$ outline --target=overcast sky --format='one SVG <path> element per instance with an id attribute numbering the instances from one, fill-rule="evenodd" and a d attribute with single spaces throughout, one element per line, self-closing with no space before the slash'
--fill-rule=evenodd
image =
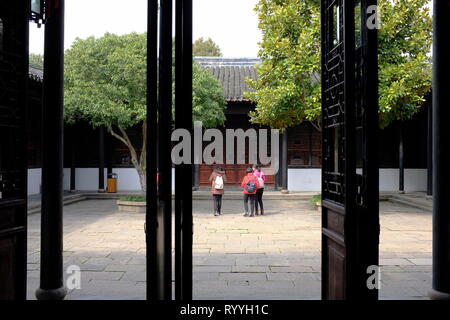
<path id="1" fill-rule="evenodd" d="M 258 43 L 261 39 L 261 34 L 258 28 L 258 22 L 257 15 L 253 10 L 258 0 L 193 0 L 194 6 L 194 14 L 193 36 L 194 40 L 200 37 L 206 38 L 210 37 L 221 47 L 224 57 L 257 57 L 258 49 Z M 147 27 L 146 20 L 147 0 L 131 0 L 127 1 L 119 0 L 66 0 L 65 27 L 65 49 L 69 48 L 75 37 L 86 38 L 92 35 L 98 37 L 107 32 L 118 34 L 126 34 L 134 31 L 140 33 L 145 32 Z M 39 29 L 34 23 L 30 25 L 30 53 L 43 53 L 44 33 L 44 26 Z"/>

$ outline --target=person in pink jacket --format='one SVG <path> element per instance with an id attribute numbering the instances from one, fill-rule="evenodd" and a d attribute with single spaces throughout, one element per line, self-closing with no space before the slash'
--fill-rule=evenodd
<path id="1" fill-rule="evenodd" d="M 258 179 L 259 184 L 259 188 L 257 190 L 255 202 L 255 215 L 260 215 L 258 214 L 264 215 L 264 209 L 262 197 L 264 192 L 264 186 L 266 181 L 266 177 L 258 164 L 254 164 L 252 168 L 253 169 L 253 173 Z M 258 210 L 260 207 L 260 211 Z"/>

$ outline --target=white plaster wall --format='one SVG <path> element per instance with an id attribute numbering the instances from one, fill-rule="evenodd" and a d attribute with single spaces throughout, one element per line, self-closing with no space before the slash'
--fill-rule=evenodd
<path id="1" fill-rule="evenodd" d="M 321 169 L 311 168 L 300 168 L 298 169 L 288 169 L 288 190 L 295 191 L 316 191 L 321 192 Z"/>
<path id="2" fill-rule="evenodd" d="M 300 168 L 298 169 L 288 169 L 288 189 L 292 191 L 321 191 L 321 169 L 316 169 Z M 427 185 L 427 169 L 405 169 L 405 192 L 426 191 Z M 399 185 L 399 169 L 380 169 L 379 177 L 380 181 L 380 191 L 398 191 Z"/>
<path id="3" fill-rule="evenodd" d="M 426 191 L 427 187 L 427 169 L 405 169 L 405 192 Z M 380 169 L 380 191 L 398 191 L 399 187 L 399 169 Z"/>
<path id="4" fill-rule="evenodd" d="M 288 189 L 292 191 L 315 191 L 320 192 L 321 188 L 321 169 L 300 169 L 288 169 Z M 77 168 L 75 173 L 76 177 L 76 189 L 83 191 L 94 191 L 98 190 L 98 168 Z M 405 169 L 405 192 L 426 191 L 427 183 L 427 169 Z M 134 168 L 117 168 L 112 171 L 118 174 L 118 191 L 136 191 L 140 190 L 140 186 L 138 174 Z M 398 191 L 399 169 L 380 169 L 380 191 Z M 42 169 L 28 169 L 28 195 L 39 194 L 40 192 Z M 64 190 L 70 190 L 70 168 L 64 168 Z M 175 170 L 172 168 L 172 190 L 174 190 Z M 105 189 L 107 185 L 107 171 L 105 168 Z"/>
<path id="5" fill-rule="evenodd" d="M 137 172 L 134 168 L 117 168 L 112 171 L 118 174 L 118 191 L 136 191 L 141 190 L 140 182 L 139 180 L 139 176 Z M 172 168 L 172 190 L 176 189 L 175 188 L 175 170 L 176 169 Z"/>
<path id="6" fill-rule="evenodd" d="M 113 173 L 115 173 L 118 175 L 117 188 L 119 192 L 122 191 L 136 191 L 141 189 L 140 183 L 139 180 L 139 176 L 137 172 L 134 168 L 115 168 L 117 169 L 113 169 Z"/>
<path id="7" fill-rule="evenodd" d="M 36 169 L 28 169 L 28 186 L 27 191 L 28 195 L 40 194 L 40 188 L 42 179 L 41 178 L 42 173 L 42 169 L 38 168 Z"/>
<path id="8" fill-rule="evenodd" d="M 63 175 L 63 184 L 64 190 L 70 190 L 70 168 L 64 168 Z"/>
<path id="9" fill-rule="evenodd" d="M 139 178 L 137 171 L 133 168 L 114 168 L 112 172 L 118 174 L 118 183 L 117 187 L 119 192 L 124 191 L 137 191 L 141 190 Z M 98 190 L 98 168 L 77 168 L 75 173 L 76 185 L 76 189 L 82 191 L 94 191 Z M 64 182 L 64 186 L 66 190 L 70 190 L 70 169 L 67 169 L 67 174 L 65 170 Z M 174 191 L 174 176 L 176 170 L 172 169 L 172 188 Z M 105 189 L 107 186 L 107 169 L 105 169 Z"/>
<path id="10" fill-rule="evenodd" d="M 99 168 L 76 168 L 75 173 L 75 182 L 76 190 L 85 191 L 98 191 L 98 186 Z M 107 171 L 105 168 L 105 189 L 106 187 L 106 177 Z M 69 175 L 69 182 L 70 180 L 70 173 Z"/>

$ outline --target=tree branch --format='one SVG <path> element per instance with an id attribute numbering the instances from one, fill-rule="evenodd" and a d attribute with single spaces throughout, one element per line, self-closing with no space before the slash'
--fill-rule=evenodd
<path id="1" fill-rule="evenodd" d="M 320 124 L 317 122 L 317 123 L 313 121 L 310 121 L 310 122 L 313 126 L 315 128 L 320 132 L 322 132 L 322 128 Z"/>

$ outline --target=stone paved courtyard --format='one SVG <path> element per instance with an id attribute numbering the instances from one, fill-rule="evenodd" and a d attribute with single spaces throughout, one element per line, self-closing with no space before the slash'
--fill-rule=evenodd
<path id="1" fill-rule="evenodd" d="M 194 299 L 320 299 L 320 214 L 305 200 L 269 200 L 265 201 L 266 215 L 253 218 L 242 217 L 242 202 L 237 200 L 225 200 L 223 204 L 223 216 L 215 217 L 211 214 L 211 201 L 194 200 Z M 64 266 L 77 265 L 82 269 L 81 289 L 70 291 L 67 299 L 145 299 L 145 263 L 144 214 L 118 212 L 114 200 L 88 200 L 64 207 Z M 382 299 L 426 299 L 431 285 L 431 212 L 383 201 L 380 205 L 381 225 L 380 263 L 382 267 L 382 285 L 380 294 Z M 39 286 L 40 214 L 29 215 L 28 282 L 28 299 L 34 299 L 34 291 Z"/>

